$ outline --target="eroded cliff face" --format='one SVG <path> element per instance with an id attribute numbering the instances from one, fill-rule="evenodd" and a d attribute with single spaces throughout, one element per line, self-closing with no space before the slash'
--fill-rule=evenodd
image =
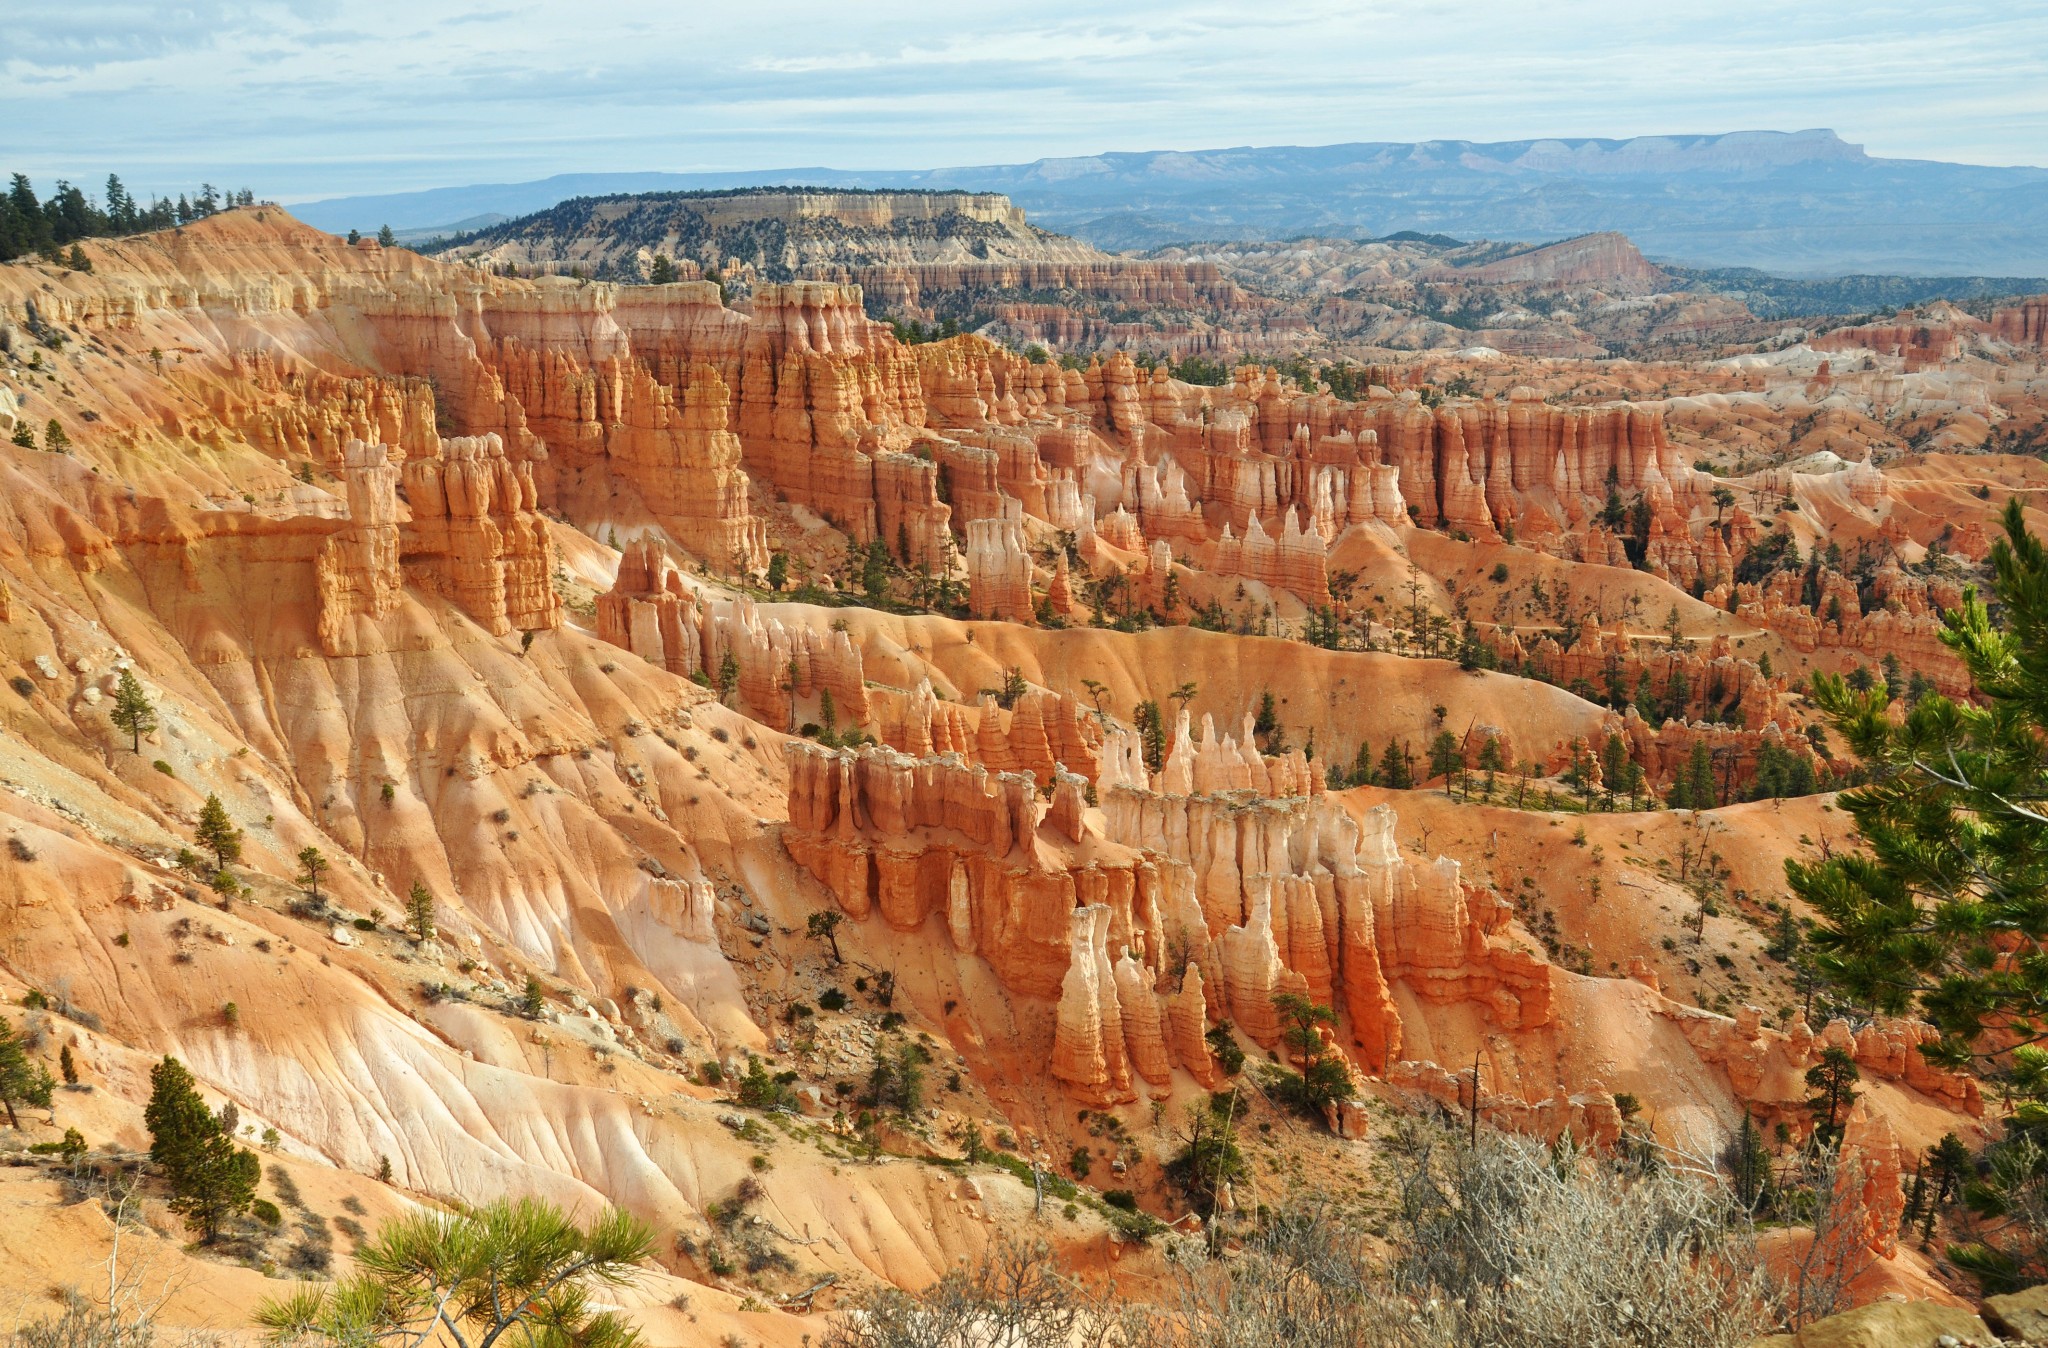
<path id="1" fill-rule="evenodd" d="M 1093 781 L 1055 767 L 1046 801 L 1035 796 L 1030 776 L 992 771 L 953 752 L 917 756 L 882 747 L 840 752 L 791 743 L 788 848 L 855 921 L 880 920 L 904 932 L 943 933 L 957 959 L 986 964 L 1014 998 L 1051 1004 L 1050 1040 L 1026 1045 L 1074 1101 L 1098 1109 L 1170 1087 L 1176 1068 L 1205 1083 L 1219 1073 L 1204 1032 L 1226 1022 L 1262 1049 L 1283 1049 L 1282 993 L 1343 1011 L 1335 1042 L 1359 1072 L 1469 1109 L 1469 1065 L 1430 1056 L 1460 1042 L 1465 1024 L 1483 1023 L 1481 1114 L 1498 1126 L 1608 1145 L 1623 1125 L 1611 1091 L 1577 1059 L 1581 1015 L 1601 1014 L 1606 1038 L 1663 1041 L 1661 1071 L 1718 1082 L 1733 1106 L 1798 1131 L 1810 1126 L 1803 1075 L 1826 1046 L 1847 1047 L 1873 1077 L 1899 1081 L 1973 1115 L 1983 1107 L 1971 1080 L 1932 1069 L 1907 1047 L 1927 1028 L 1887 1024 L 1853 1038 L 1842 1020 L 1817 1035 L 1796 1017 L 1783 1029 L 1765 1028 L 1760 1010 L 1716 1017 L 1660 995 L 1654 982 L 1607 982 L 1560 969 L 1516 929 L 1509 899 L 1463 879 L 1456 860 L 1404 857 L 1392 808 L 1339 801 L 1299 757 L 1267 761 L 1250 744 L 1204 723 L 1197 737 L 1184 715 L 1162 771 L 1148 774 L 1137 744 L 1123 731 L 1104 742 Z M 1674 1106 L 1700 1123 L 1715 1107 L 1695 1098 Z"/>
<path id="2" fill-rule="evenodd" d="M 1624 869 L 1621 814 L 1596 869 L 1618 926 L 1608 978 L 1549 950 L 1532 905 L 1495 861 L 1553 819 L 1376 788 L 1331 789 L 1330 759 L 1449 728 L 1470 766 L 1597 759 L 1610 737 L 1662 780 L 1705 738 L 1735 771 L 1803 737 L 1786 652 L 1919 650 L 1949 592 L 1913 555 L 1942 497 L 1922 479 L 1865 466 L 1771 481 L 1808 513 L 1899 537 L 1900 564 L 1737 574 L 1769 532 L 1686 462 L 1657 403 L 1562 408 L 1528 392 L 1426 405 L 1413 390 L 1340 400 L 1247 366 L 1221 388 L 1184 385 L 1118 356 L 1069 369 L 970 339 L 901 346 L 846 283 L 759 284 L 741 310 L 706 282 L 627 288 L 499 277 L 315 235 L 274 211 L 242 210 L 168 235 L 93 245 L 93 272 L 0 268 L 5 320 L 63 336 L 8 376 L 8 416 L 68 433 L 72 452 L 0 446 L 0 652 L 14 688 L 0 712 L 4 994 L 58 985 L 91 1014 L 55 1028 L 86 1062 L 104 1136 L 134 1145 L 150 1060 L 174 1052 L 307 1169 L 344 1170 L 444 1202 L 518 1192 L 627 1204 L 664 1232 L 663 1265 L 725 1316 L 753 1294 L 692 1252 L 763 1144 L 721 1125 L 706 1060 L 737 1076 L 750 1052 L 793 1074 L 818 1142 L 781 1144 L 758 1180 L 777 1207 L 791 1293 L 826 1275 L 920 1285 L 976 1250 L 1030 1199 L 1008 1180 L 936 1181 L 914 1162 L 839 1168 L 848 1095 L 902 1026 L 956 1075 L 920 1148 L 985 1121 L 1041 1162 L 1089 1144 L 1073 1112 L 1189 1103 L 1223 1082 L 1210 1031 L 1283 1053 L 1283 995 L 1332 1007 L 1331 1041 L 1370 1092 L 1470 1103 L 1504 1127 L 1610 1142 L 1631 1094 L 1669 1125 L 1720 1135 L 1743 1111 L 1798 1127 L 1805 1068 L 1825 1045 L 1851 1048 L 1903 1137 L 1980 1111 L 1972 1083 L 1930 1069 L 1913 1023 L 1829 1024 L 1688 1005 L 1654 938 L 1681 886 Z M 1389 625 L 1425 599 L 1464 618 L 1503 671 L 1387 651 Z M 234 894 L 218 899 L 180 853 L 209 794 L 246 833 Z M 1673 679 L 1740 701 L 1691 700 L 1662 727 L 1596 707 L 1571 686 Z M 765 584 L 776 553 L 826 600 L 881 560 L 899 611 L 786 601 Z M 106 715 L 123 670 L 140 677 L 162 720 L 136 753 Z M 1312 616 L 1378 633 L 1379 650 L 1325 650 L 1278 638 Z M 411 940 L 392 919 L 415 882 L 434 898 L 437 936 Z M 1159 1159 L 1133 1143 L 1114 1157 L 1149 1200 L 1165 1190 Z M 822 998 L 885 972 L 891 997 L 835 1012 Z M 1556 600 L 1561 584 L 1626 594 L 1604 618 Z M 307 846 L 333 863 L 317 896 L 292 879 Z M 1485 829 L 1431 849 L 1453 808 Z M 1552 601 L 1489 579 L 1499 557 Z M 1347 1101 L 1331 1124 L 1356 1136 L 1364 1106 Z M 543 991 L 539 1016 L 517 1015 L 529 976 Z"/>

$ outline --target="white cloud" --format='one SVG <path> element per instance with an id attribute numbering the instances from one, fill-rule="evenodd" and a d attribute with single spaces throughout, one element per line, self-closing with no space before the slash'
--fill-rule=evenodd
<path id="1" fill-rule="evenodd" d="M 92 182 L 115 170 L 145 192 L 228 178 L 288 198 L 590 170 L 944 166 L 1129 149 L 1445 138 L 1496 139 L 1831 126 L 1879 154 L 2011 163 L 2048 159 L 2048 16 L 2022 5 L 1791 7 L 1774 0 L 1532 4 L 1494 0 L 1375 0 L 1362 4 L 1130 3 L 1117 10 L 1066 0 L 1014 8 L 935 3 L 705 5 L 661 0 L 511 0 L 486 11 L 439 0 L 177 0 L 165 5 L 86 0 L 15 17 L 0 63 L 0 124 L 10 127 L 11 168 Z"/>

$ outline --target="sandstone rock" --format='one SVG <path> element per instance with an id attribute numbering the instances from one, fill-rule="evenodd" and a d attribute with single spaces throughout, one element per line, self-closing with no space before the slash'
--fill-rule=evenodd
<path id="1" fill-rule="evenodd" d="M 1031 565 L 1022 524 L 1021 503 L 1007 499 L 998 517 L 968 522 L 965 557 L 969 588 L 969 610 L 976 618 L 1029 621 L 1032 611 L 1030 584 Z"/>
<path id="2" fill-rule="evenodd" d="M 2032 1343 L 2048 1343 L 2048 1285 L 2040 1285 L 2019 1292 L 1986 1297 L 1983 1308 L 1983 1319 L 2000 1334 Z"/>
<path id="3" fill-rule="evenodd" d="M 1960 1343 L 1988 1344 L 1994 1337 L 1982 1319 L 1964 1310 L 1931 1302 L 1880 1301 L 1813 1322 L 1795 1334 L 1774 1335 L 1758 1341 L 1757 1348 L 1941 1348 L 1944 1338 Z"/>
<path id="4" fill-rule="evenodd" d="M 537 496 L 530 465 L 508 460 L 501 437 L 491 434 L 442 440 L 433 454 L 407 460 L 402 477 L 413 518 L 401 541 L 405 556 L 416 559 L 407 579 L 453 601 L 489 632 L 500 635 L 516 630 L 544 630 L 560 625 L 562 609 L 551 579 L 555 564 L 554 547 L 536 510 Z"/>
<path id="5" fill-rule="evenodd" d="M 1058 1005 L 1057 1028 L 1050 1071 L 1076 1098 L 1100 1106 L 1131 1099 L 1129 1064 L 1124 1039 L 1124 1027 L 1116 993 L 1117 982 L 1106 951 L 1110 912 L 1101 905 L 1075 909 L 1071 917 L 1072 942 L 1069 962 Z"/>

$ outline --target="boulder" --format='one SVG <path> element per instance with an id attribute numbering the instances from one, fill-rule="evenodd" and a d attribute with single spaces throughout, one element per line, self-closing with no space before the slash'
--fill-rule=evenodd
<path id="1" fill-rule="evenodd" d="M 1986 1298 L 1983 1308 L 1983 1319 L 2004 1336 L 2035 1344 L 2048 1344 L 2048 1283 L 2013 1293 Z"/>
<path id="2" fill-rule="evenodd" d="M 1817 1321 L 1794 1334 L 1773 1335 L 1757 1341 L 1753 1348 L 1953 1348 L 1996 1343 L 1996 1337 L 1981 1318 L 1964 1310 L 1931 1302 L 1880 1301 Z"/>

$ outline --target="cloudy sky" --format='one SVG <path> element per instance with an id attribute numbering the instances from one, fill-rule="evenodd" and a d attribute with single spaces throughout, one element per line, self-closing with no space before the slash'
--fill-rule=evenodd
<path id="1" fill-rule="evenodd" d="M 1782 0 L 1552 0 L 1363 0 L 1357 3 L 941 3 L 652 0 L 480 0 L 468 6 L 430 0 L 29 0 L 11 13 L 0 57 L 0 168 L 97 184 L 115 170 L 142 194 L 213 180 L 286 200 L 594 171 L 940 167 L 1118 150 L 1444 138 L 1499 139 L 1830 127 L 1876 154 L 1998 164 L 2048 164 L 2048 8 L 2038 3 L 1789 5 Z"/>

